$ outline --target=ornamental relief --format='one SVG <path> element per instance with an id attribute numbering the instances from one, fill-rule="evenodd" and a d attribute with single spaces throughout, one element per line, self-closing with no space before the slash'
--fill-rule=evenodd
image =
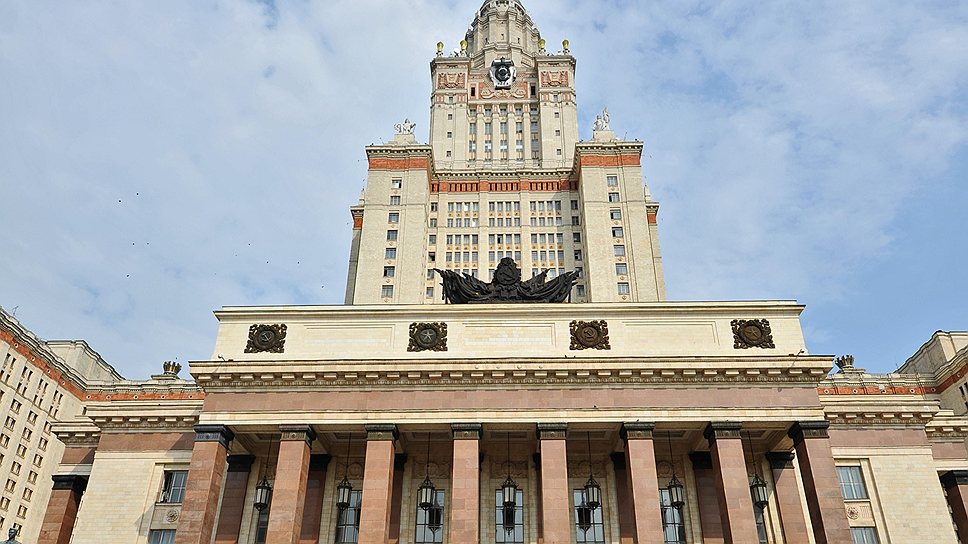
<path id="1" fill-rule="evenodd" d="M 449 479 L 451 476 L 451 468 L 450 463 L 431 461 L 426 464 L 415 458 L 411 458 L 408 462 L 414 463 L 412 470 L 412 477 L 416 480 L 422 480 L 425 476 L 429 476 L 432 480 L 443 479 Z"/>
<path id="2" fill-rule="evenodd" d="M 283 353 L 284 349 L 287 327 L 285 324 L 255 324 L 250 326 L 248 340 L 244 353 L 251 353 L 268 352 L 271 353 Z"/>
<path id="3" fill-rule="evenodd" d="M 516 479 L 527 479 L 529 472 L 529 466 L 528 462 L 517 462 L 513 461 L 509 463 L 492 460 L 489 469 L 491 478 L 496 479 L 503 479 L 508 473 L 509 465 L 511 469 L 511 476 Z"/>
<path id="4" fill-rule="evenodd" d="M 674 468 L 675 474 L 682 476 L 684 473 L 681 464 L 677 462 L 675 463 L 667 461 L 658 461 L 656 464 L 657 472 L 657 476 L 664 478 L 671 478 Z"/>
<path id="5" fill-rule="evenodd" d="M 589 462 L 587 461 L 568 462 L 568 476 L 574 478 L 587 478 L 590 472 L 589 469 Z M 606 474 L 606 463 L 601 461 L 592 461 L 591 468 L 593 469 L 593 473 L 599 475 L 599 478 L 603 478 Z"/>
<path id="6" fill-rule="evenodd" d="M 608 331 L 608 326 L 606 320 L 594 320 L 592 321 L 572 321 L 570 324 L 571 339 L 570 350 L 582 350 L 587 349 L 610 350 Z"/>
<path id="7" fill-rule="evenodd" d="M 451 89 L 464 88 L 466 83 L 466 74 L 462 73 L 438 73 L 437 84 L 438 88 L 445 89 Z"/>
<path id="8" fill-rule="evenodd" d="M 569 84 L 569 73 L 566 71 L 543 71 L 540 73 L 541 83 L 543 87 L 567 87 Z"/>
<path id="9" fill-rule="evenodd" d="M 425 323 L 415 322 L 410 324 L 409 335 L 410 333 L 408 350 L 409 352 L 432 351 L 447 351 L 447 324 L 443 322 L 435 322 Z"/>
<path id="10" fill-rule="evenodd" d="M 731 322 L 731 325 L 734 337 L 734 349 L 740 349 L 759 348 L 764 349 L 775 348 L 769 321 L 765 319 L 758 319 L 742 320 L 736 319 Z"/>

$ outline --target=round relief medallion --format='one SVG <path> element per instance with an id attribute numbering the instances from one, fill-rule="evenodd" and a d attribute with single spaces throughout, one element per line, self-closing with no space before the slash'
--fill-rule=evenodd
<path id="1" fill-rule="evenodd" d="M 757 345 L 763 342 L 765 336 L 764 331 L 759 324 L 750 322 L 742 327 L 739 332 L 743 339 L 743 340 L 752 345 Z"/>
<path id="2" fill-rule="evenodd" d="M 165 518 L 167 522 L 172 523 L 176 522 L 179 517 L 179 511 L 175 509 L 170 509 L 166 514 Z"/>
<path id="3" fill-rule="evenodd" d="M 274 345 L 276 338 L 276 333 L 271 327 L 262 327 L 255 333 L 254 342 L 258 348 L 265 350 L 270 348 Z"/>
<path id="4" fill-rule="evenodd" d="M 439 339 L 439 332 L 433 327 L 428 326 L 418 330 L 415 335 L 415 340 L 417 344 L 424 348 L 430 348 L 436 345 Z"/>
<path id="5" fill-rule="evenodd" d="M 590 347 L 594 346 L 601 342 L 602 336 L 601 330 L 597 327 L 588 323 L 586 323 L 578 329 L 577 334 L 578 340 L 584 345 Z"/>
<path id="6" fill-rule="evenodd" d="M 860 516 L 860 512 L 858 508 L 853 506 L 851 506 L 847 508 L 847 515 L 850 519 L 855 520 L 859 518 Z"/>

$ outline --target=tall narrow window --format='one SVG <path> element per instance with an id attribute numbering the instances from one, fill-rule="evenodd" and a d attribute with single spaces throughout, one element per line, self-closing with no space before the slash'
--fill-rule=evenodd
<path id="1" fill-rule="evenodd" d="M 574 528 L 577 544 L 605 544 L 604 526 L 601 506 L 593 510 L 579 508 L 583 501 L 584 489 L 575 489 L 573 492 L 574 506 L 573 511 L 575 522 Z"/>
<path id="2" fill-rule="evenodd" d="M 258 513 L 255 540 L 255 544 L 266 544 L 268 528 L 269 514 L 271 507 L 270 508 L 266 508 L 259 512 Z"/>
<path id="3" fill-rule="evenodd" d="M 874 527 L 861 527 L 859 528 L 851 528 L 851 532 L 853 544 L 878 544 L 878 541 Z"/>
<path id="4" fill-rule="evenodd" d="M 685 544 L 685 531 L 682 513 L 679 509 L 672 506 L 669 491 L 663 488 L 660 492 L 661 513 L 663 522 L 664 544 Z"/>
<path id="5" fill-rule="evenodd" d="M 844 466 L 842 467 L 837 467 L 837 472 L 844 500 L 850 500 L 867 499 L 868 495 L 864 483 L 860 466 Z"/>
<path id="6" fill-rule="evenodd" d="M 362 491 L 355 488 L 351 493 L 350 498 L 350 503 L 348 507 L 339 512 L 336 529 L 335 544 L 354 544 L 358 543 L 359 531 L 360 507 L 361 503 Z"/>
<path id="7" fill-rule="evenodd" d="M 524 506 L 523 491 L 518 489 L 516 493 L 515 506 L 512 517 L 509 512 L 508 518 L 505 518 L 504 505 L 504 495 L 502 489 L 496 490 L 495 509 L 495 540 L 496 544 L 524 544 Z"/>
<path id="8" fill-rule="evenodd" d="M 443 515 L 443 510 L 445 495 L 443 490 L 435 490 L 435 502 L 440 508 L 432 508 L 425 510 L 416 505 L 415 528 L 415 535 L 414 544 L 438 544 L 443 543 L 444 527 L 443 521 L 447 517 Z"/>
<path id="9" fill-rule="evenodd" d="M 162 494 L 159 502 L 166 503 L 180 503 L 183 501 L 188 473 L 187 471 L 164 471 L 164 481 Z"/>
<path id="10" fill-rule="evenodd" d="M 175 538 L 175 530 L 166 529 L 168 530 L 151 530 L 149 534 L 148 544 L 174 544 Z"/>
<path id="11" fill-rule="evenodd" d="M 759 544 L 769 544 L 769 540 L 766 521 L 766 516 L 763 508 L 754 505 L 754 512 Z"/>

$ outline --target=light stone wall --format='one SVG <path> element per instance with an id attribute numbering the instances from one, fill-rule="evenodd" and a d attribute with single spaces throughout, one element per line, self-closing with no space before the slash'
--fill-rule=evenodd
<path id="1" fill-rule="evenodd" d="M 97 452 L 90 476 L 91 483 L 82 497 L 72 541 L 76 543 L 123 544 L 146 544 L 151 526 L 166 467 L 176 467 L 180 470 L 187 470 L 192 451 L 181 451 L 133 452 Z M 174 505 L 157 505 L 167 511 Z M 163 528 L 176 528 L 172 525 Z"/>
<path id="2" fill-rule="evenodd" d="M 590 304 L 397 306 L 330 306 L 224 308 L 216 313 L 220 323 L 212 360 L 226 359 L 232 361 L 322 360 L 369 361 L 391 357 L 400 361 L 428 359 L 428 352 L 408 352 L 410 323 L 445 321 L 448 325 L 448 351 L 431 353 L 433 357 L 442 359 L 519 357 L 525 349 L 530 357 L 611 358 L 661 356 L 789 356 L 806 349 L 798 317 L 803 307 L 794 303 L 778 302 L 734 303 Z M 731 319 L 768 318 L 771 325 L 775 349 L 734 349 Z M 268 353 L 244 353 L 250 325 L 257 323 L 286 323 L 288 328 L 284 355 Z M 611 350 L 571 350 L 569 325 L 572 320 L 596 320 L 607 319 Z"/>
<path id="3" fill-rule="evenodd" d="M 947 504 L 932 457 L 930 448 L 854 448 L 834 447 L 833 454 L 838 465 L 861 465 L 864 475 L 879 539 L 882 544 L 956 544 L 957 542 Z M 864 517 L 864 501 L 859 501 L 858 509 Z M 847 501 L 848 509 L 854 501 Z M 854 526 L 867 525 L 854 522 Z"/>

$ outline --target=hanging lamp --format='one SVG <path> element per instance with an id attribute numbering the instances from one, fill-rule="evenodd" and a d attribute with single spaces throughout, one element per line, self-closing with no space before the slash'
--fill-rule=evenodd
<path id="1" fill-rule="evenodd" d="M 594 479 L 593 472 L 590 444 L 590 432 L 586 432 L 588 452 L 589 468 L 589 478 L 584 487 L 584 503 L 593 511 L 601 505 L 601 488 L 597 481 Z"/>
<path id="2" fill-rule="evenodd" d="M 753 453 L 751 435 L 747 430 L 747 439 L 750 452 L 750 461 L 753 466 L 754 472 L 753 478 L 750 484 L 750 489 L 751 495 L 754 505 L 763 510 L 768 504 L 768 488 L 766 483 L 760 476 L 755 461 Z"/>
<path id="3" fill-rule="evenodd" d="M 502 486 L 503 505 L 502 518 L 502 522 L 505 532 L 509 534 L 514 531 L 515 525 L 516 498 L 518 487 L 511 474 L 510 447 L 510 430 L 507 434 L 507 458 L 506 462 L 507 468 L 507 477 Z"/>
<path id="4" fill-rule="evenodd" d="M 684 496 L 684 486 L 680 480 L 677 477 L 675 469 L 675 462 L 673 454 L 672 444 L 671 439 L 672 433 L 670 430 L 667 436 L 670 455 L 670 462 L 672 466 L 672 476 L 667 485 L 667 490 L 669 494 L 671 506 L 681 510 L 685 503 Z"/>
<path id="5" fill-rule="evenodd" d="M 262 480 L 256 486 L 253 506 L 260 512 L 264 511 L 269 505 L 271 500 L 272 488 L 268 480 L 268 464 L 272 449 L 272 440 L 270 436 L 269 446 L 269 450 L 264 464 Z"/>
<path id="6" fill-rule="evenodd" d="M 353 488 L 348 478 L 348 468 L 350 452 L 350 446 L 352 437 L 352 433 L 348 434 L 346 453 L 346 457 L 344 461 L 344 475 L 342 479 L 337 485 L 337 497 L 336 506 L 341 512 L 350 506 Z"/>
<path id="7" fill-rule="evenodd" d="M 429 476 L 430 440 L 430 434 L 428 431 L 427 438 L 427 456 L 425 462 L 425 478 L 418 489 L 418 506 L 429 514 L 429 511 L 436 505 L 436 492 L 435 487 Z M 428 517 L 428 526 L 430 520 Z"/>

